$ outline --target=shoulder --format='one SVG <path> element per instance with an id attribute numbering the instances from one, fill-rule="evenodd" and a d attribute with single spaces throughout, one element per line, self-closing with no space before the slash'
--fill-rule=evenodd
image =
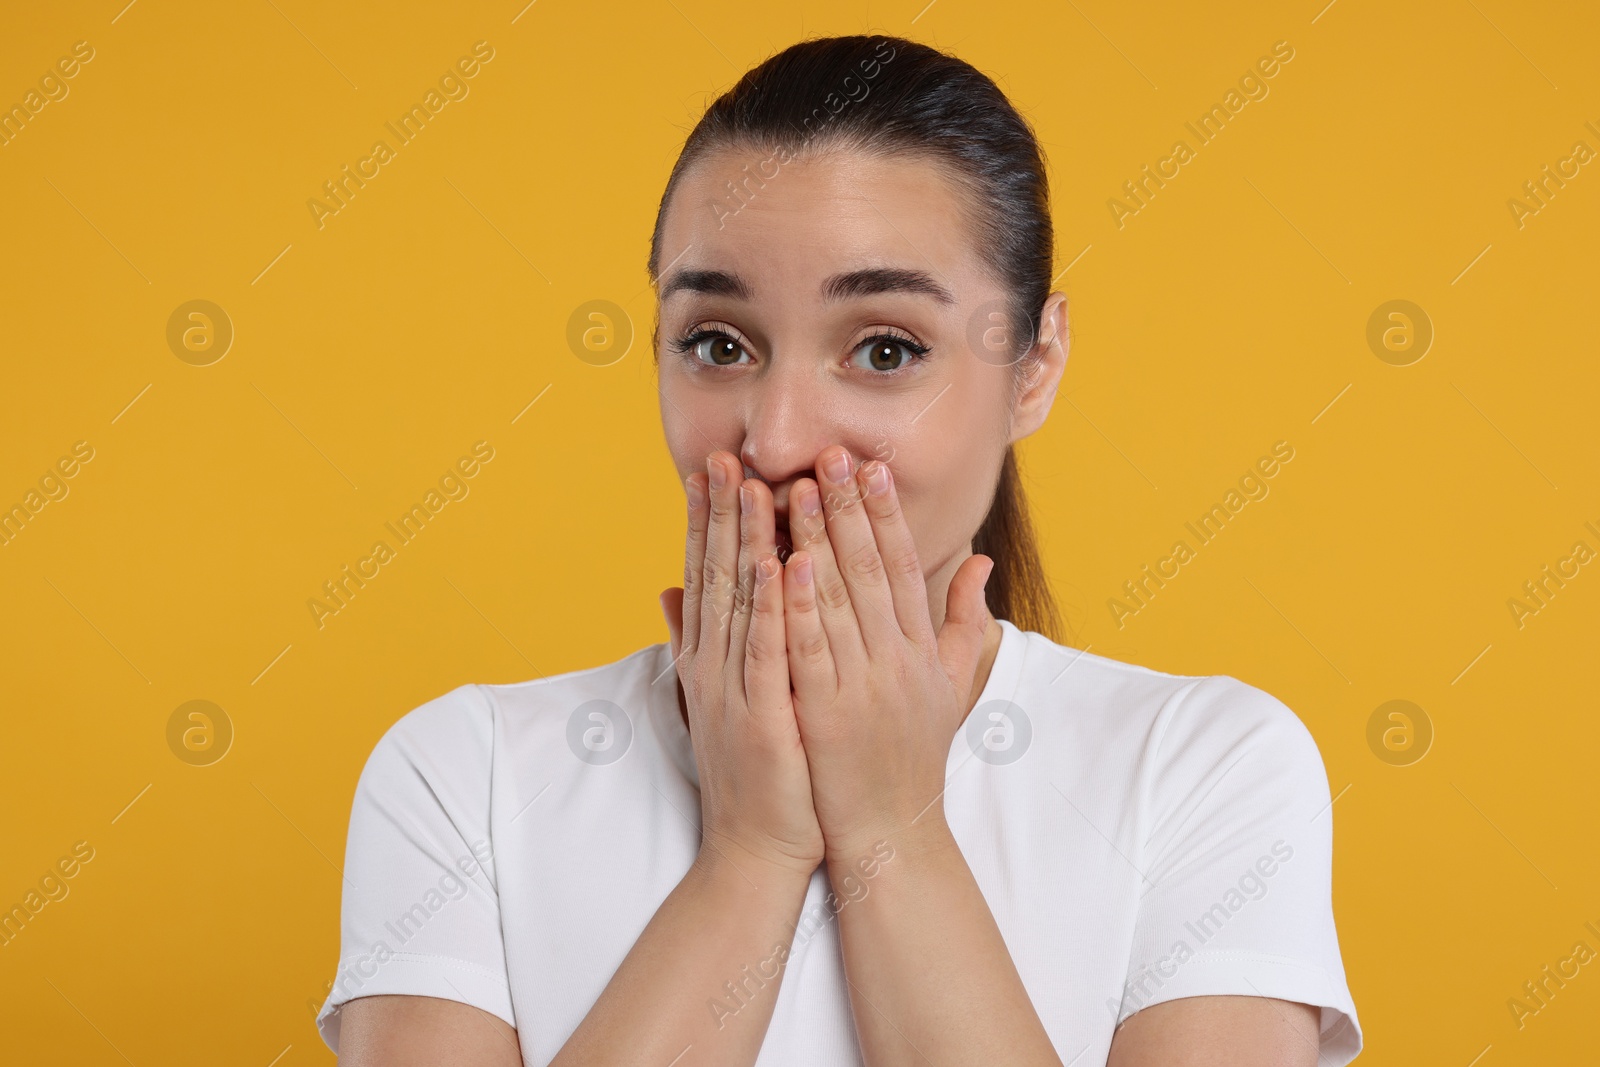
<path id="1" fill-rule="evenodd" d="M 493 742 L 492 710 L 480 686 L 468 683 L 434 697 L 404 713 L 384 731 L 374 745 L 361 772 L 358 793 L 386 790 L 402 782 L 442 778 L 450 768 L 479 766 L 487 761 Z"/>
<path id="2" fill-rule="evenodd" d="M 430 699 L 406 712 L 386 729 L 375 745 L 374 752 L 394 756 L 431 752 L 441 753 L 482 748 L 491 738 L 491 707 L 482 685 L 467 683 Z"/>
<path id="3" fill-rule="evenodd" d="M 1225 674 L 1199 677 L 1163 711 L 1152 754 L 1159 766 L 1169 772 L 1209 773 L 1218 776 L 1242 776 L 1286 794 L 1299 794 L 1309 799 L 1326 798 L 1327 788 L 1324 765 L 1315 739 L 1302 720 L 1280 699 L 1257 687 Z"/>
<path id="4" fill-rule="evenodd" d="M 1322 758 L 1313 735 L 1298 715 L 1276 696 L 1232 676 L 1172 674 L 1062 646 L 1041 634 L 1029 632 L 1018 701 L 1048 709 L 1078 741 L 1109 757 L 1128 759 L 1155 792 L 1188 778 L 1252 778 L 1260 788 L 1279 788 L 1326 800 L 1327 785 Z"/>
<path id="5" fill-rule="evenodd" d="M 466 683 L 430 699 L 404 713 L 386 729 L 375 744 L 362 773 L 363 786 L 375 786 L 399 776 L 431 782 L 464 776 L 485 783 L 495 748 L 504 741 L 505 732 L 532 719 L 563 718 L 587 699 L 629 700 L 631 694 L 644 692 L 661 645 L 652 645 L 610 663 L 514 683 Z"/>
<path id="6" fill-rule="evenodd" d="M 658 663 L 664 644 L 657 643 L 639 649 L 617 660 L 591 667 L 514 683 L 481 684 L 477 687 L 493 709 L 509 714 L 535 714 L 553 709 L 570 712 L 576 701 L 601 697 L 617 701 L 637 699 L 643 696 L 660 667 Z"/>

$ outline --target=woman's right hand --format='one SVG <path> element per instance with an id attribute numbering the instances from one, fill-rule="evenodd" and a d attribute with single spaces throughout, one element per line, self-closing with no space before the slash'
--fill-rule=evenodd
<path id="1" fill-rule="evenodd" d="M 742 870 L 746 857 L 807 876 L 824 861 L 824 839 L 813 807 L 808 766 L 791 698 L 782 583 L 789 577 L 776 557 L 774 507 L 770 489 L 758 479 L 742 479 L 742 462 L 725 450 L 707 456 L 707 473 L 695 472 L 685 482 L 689 511 L 684 588 L 667 589 L 660 597 L 683 690 L 700 784 L 702 815 L 702 861 L 726 860 Z"/>

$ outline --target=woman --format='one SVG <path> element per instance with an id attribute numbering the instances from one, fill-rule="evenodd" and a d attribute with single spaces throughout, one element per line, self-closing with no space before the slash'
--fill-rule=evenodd
<path id="1" fill-rule="evenodd" d="M 1030 128 L 989 79 L 959 60 L 898 37 L 844 37 L 799 43 L 755 68 L 709 109 L 687 141 L 662 198 L 649 264 L 659 303 L 656 343 L 664 435 L 689 499 L 685 584 L 661 596 L 671 639 L 607 665 L 514 685 L 465 685 L 408 713 L 380 740 L 360 777 L 349 834 L 340 972 L 318 1020 L 324 1039 L 351 1064 L 913 1064 L 1346 1064 L 1362 1045 L 1332 919 L 1330 795 L 1316 743 L 1277 700 L 1232 678 L 1171 676 L 1062 647 L 1019 482 L 1013 446 L 1044 423 L 1067 358 L 1065 296 L 1051 291 L 1052 239 L 1044 165 Z"/>

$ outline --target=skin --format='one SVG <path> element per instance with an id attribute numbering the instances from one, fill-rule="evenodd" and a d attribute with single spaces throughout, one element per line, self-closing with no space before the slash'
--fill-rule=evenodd
<path id="1" fill-rule="evenodd" d="M 1048 415 L 1065 364 L 1065 296 L 1050 293 L 1021 381 L 1005 359 L 971 348 L 968 328 L 1007 294 L 982 266 L 959 188 L 927 159 L 831 153 L 790 161 L 731 217 L 724 187 L 763 155 L 730 151 L 707 157 L 685 174 L 666 211 L 658 358 L 663 431 L 689 503 L 684 587 L 661 595 L 701 782 L 703 847 L 691 871 L 667 898 L 555 1063 L 659 1062 L 750 1065 L 759 1051 L 782 973 L 731 1021 L 708 1017 L 705 991 L 790 943 L 809 877 L 821 863 L 847 905 L 836 916 L 863 1059 L 874 1067 L 939 1061 L 1061 1065 L 1012 963 L 993 917 L 945 821 L 941 800 L 947 751 L 990 673 L 1000 633 L 981 596 L 991 561 L 971 551 L 1008 445 L 1038 430 Z M 1136 1012 L 1113 1037 L 1111 1067 L 1308 1067 L 1316 1062 L 1317 1008 L 1267 998 L 1211 996 L 1163 1002 Z M 421 997 L 364 997 L 344 1007 L 344 1060 L 358 1064 L 517 1064 L 513 1029 L 467 1004 Z M 946 304 L 923 292 L 869 292 L 829 301 L 822 285 L 837 274 L 879 268 L 924 272 L 951 295 Z M 866 857 L 890 850 L 863 897 L 840 888 Z M 673 288 L 693 271 L 735 274 L 748 292 L 704 284 Z M 922 362 L 893 342 L 865 344 L 888 327 L 930 350 Z M 707 325 L 722 332 L 683 354 L 670 342 Z M 849 457 L 842 479 L 828 473 L 829 459 Z M 793 550 L 779 561 L 779 529 L 788 530 Z"/>

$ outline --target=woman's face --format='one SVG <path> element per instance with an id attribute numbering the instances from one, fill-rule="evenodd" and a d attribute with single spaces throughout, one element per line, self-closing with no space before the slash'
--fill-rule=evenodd
<path id="1" fill-rule="evenodd" d="M 1007 446 L 1038 428 L 1048 412 L 1064 364 L 1064 296 L 1053 292 L 1046 306 L 1035 372 L 1013 404 L 1014 354 L 992 346 L 1003 333 L 1003 289 L 982 269 L 956 188 L 927 157 L 833 152 L 780 165 L 759 152 L 710 154 L 683 175 L 666 209 L 661 250 L 659 364 L 661 411 L 666 440 L 681 481 L 705 468 L 708 454 L 722 449 L 743 460 L 746 476 L 766 482 L 772 492 L 780 538 L 787 532 L 791 490 L 799 478 L 817 479 L 817 455 L 832 444 L 848 448 L 855 466 L 874 457 L 887 463 L 916 544 L 936 620 L 943 618 L 944 592 L 987 511 Z"/>

